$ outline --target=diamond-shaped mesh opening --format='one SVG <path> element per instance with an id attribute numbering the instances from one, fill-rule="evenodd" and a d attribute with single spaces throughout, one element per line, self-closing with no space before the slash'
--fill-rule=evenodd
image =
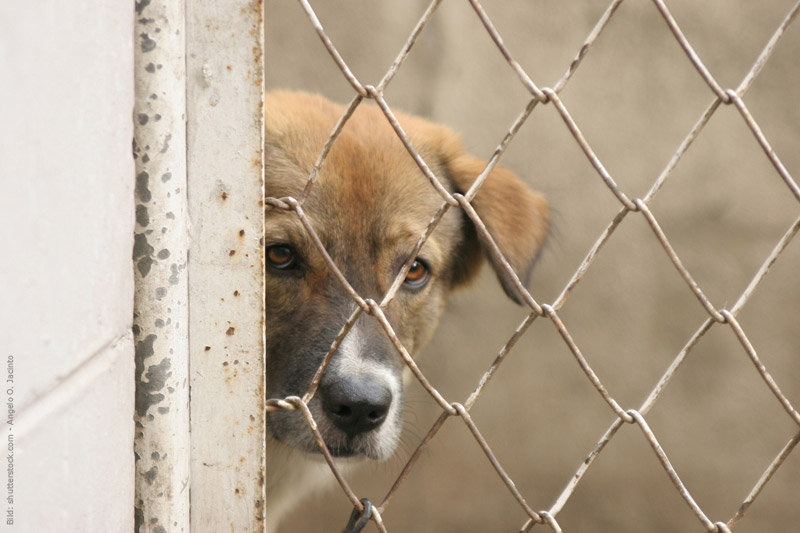
<path id="1" fill-rule="evenodd" d="M 720 306 L 732 304 L 758 269 L 777 241 L 795 219 L 797 202 L 787 189 L 738 113 L 728 107 L 721 110 L 708 125 L 652 205 L 664 230 L 687 268 L 706 292 L 709 298 Z M 700 202 L 686 202 L 689 195 L 702 198 Z"/>
<path id="2" fill-rule="evenodd" d="M 604 383 L 627 406 L 641 403 L 686 341 L 707 316 L 658 243 L 653 239 L 648 239 L 649 227 L 641 220 L 633 220 L 620 226 L 599 255 L 560 313 L 578 343 L 585 348 L 587 358 Z M 599 349 L 593 340 L 599 336 L 610 336 L 609 340 Z M 656 333 L 664 339 L 658 343 L 652 342 Z M 641 243 L 637 247 L 629 246 L 631 242 Z M 647 299 L 636 296 L 647 293 Z"/>
<path id="3" fill-rule="evenodd" d="M 680 370 L 648 418 L 676 469 L 695 497 L 702 502 L 705 510 L 713 516 L 732 516 L 764 468 L 783 445 L 792 429 L 792 423 L 788 416 L 767 416 L 763 414 L 780 415 L 775 398 L 758 378 L 752 364 L 742 351 L 734 335 L 724 328 L 714 328 L 705 335 Z"/>
<path id="4" fill-rule="evenodd" d="M 464 480 L 455 480 L 470 488 L 465 493 L 474 494 L 475 502 L 456 509 L 450 501 L 453 497 L 444 496 L 439 506 L 448 510 L 429 514 L 425 523 L 404 523 L 413 530 L 441 530 L 429 523 L 444 515 L 438 523 L 465 529 L 479 523 L 471 510 L 487 504 L 479 499 L 488 490 L 492 495 L 493 509 L 500 510 L 504 518 L 513 515 L 517 521 L 504 522 L 500 528 L 528 530 L 536 525 L 556 531 L 566 530 L 565 523 L 578 530 L 584 528 L 578 515 L 602 517 L 592 524 L 611 530 L 651 527 L 653 516 L 681 516 L 678 522 L 663 520 L 658 526 L 675 529 L 704 528 L 709 531 L 727 531 L 738 526 L 744 515 L 791 456 L 798 439 L 800 418 L 793 402 L 798 402 L 796 390 L 792 386 L 780 388 L 787 376 L 777 376 L 770 368 L 773 363 L 759 356 L 761 347 L 752 341 L 750 322 L 736 318 L 756 292 L 774 264 L 785 261 L 784 250 L 790 247 L 800 225 L 797 204 L 800 199 L 800 188 L 792 174 L 793 164 L 787 165 L 771 141 L 772 133 L 760 127 L 758 116 L 751 111 L 750 102 L 754 97 L 748 91 L 787 29 L 800 10 L 800 3 L 794 4 L 788 14 L 775 14 L 778 28 L 758 31 L 762 37 L 756 62 L 743 66 L 731 62 L 722 67 L 716 65 L 718 45 L 705 45 L 698 48 L 693 46 L 706 14 L 687 15 L 688 6 L 679 3 L 675 12 L 662 0 L 637 4 L 627 16 L 606 24 L 622 11 L 621 1 L 612 2 L 600 16 L 591 9 L 581 10 L 581 14 L 598 20 L 591 27 L 582 46 L 573 53 L 571 63 L 563 66 L 564 76 L 554 81 L 543 77 L 536 64 L 543 56 L 516 56 L 516 47 L 526 49 L 524 35 L 505 42 L 502 32 L 516 21 L 507 10 L 489 2 L 485 6 L 474 0 L 436 12 L 440 2 L 435 0 L 429 4 L 422 19 L 407 26 L 417 28 L 404 46 L 407 52 L 421 34 L 438 26 L 441 36 L 453 37 L 450 19 L 444 21 L 435 17 L 471 17 L 464 28 L 482 27 L 507 63 L 508 73 L 502 77 L 501 85 L 516 84 L 514 89 L 498 89 L 499 99 L 483 98 L 481 102 L 466 100 L 465 108 L 445 111 L 443 115 L 455 115 L 481 122 L 485 121 L 484 111 L 511 94 L 527 94 L 519 104 L 509 104 L 503 126 L 508 129 L 508 117 L 515 117 L 505 137 L 487 129 L 474 138 L 488 143 L 483 154 L 506 150 L 507 143 L 519 143 L 521 138 L 513 139 L 518 131 L 543 131 L 531 127 L 530 123 L 546 112 L 559 118 L 547 126 L 569 134 L 577 156 L 590 164 L 583 166 L 581 179 L 593 182 L 597 197 L 601 196 L 615 208 L 604 217 L 606 224 L 598 230 L 590 225 L 585 227 L 597 232 L 579 265 L 560 265 L 569 273 L 566 283 L 560 280 L 554 296 L 538 290 L 526 293 L 524 312 L 502 312 L 504 327 L 495 329 L 508 332 L 518 328 L 507 340 L 477 351 L 480 371 L 454 365 L 455 371 L 442 372 L 439 378 L 458 373 L 459 379 L 472 380 L 473 387 L 436 388 L 438 381 L 430 380 L 393 334 L 393 325 L 384 317 L 381 301 L 366 299 L 352 288 L 333 262 L 328 264 L 359 307 L 356 313 L 378 321 L 395 344 L 433 408 L 440 415 L 432 425 L 419 428 L 419 447 L 409 446 L 410 458 L 404 465 L 399 465 L 402 471 L 382 500 L 380 494 L 372 496 L 375 506 L 370 518 L 379 531 L 388 531 L 392 525 L 382 518 L 394 515 L 389 509 L 402 499 L 401 494 L 422 469 L 431 468 L 430 461 L 436 441 L 470 450 L 465 456 L 454 458 L 452 468 L 463 465 Z M 697 176 L 674 179 L 696 139 L 709 135 L 705 130 L 708 123 L 717 120 L 721 113 L 738 122 L 738 127 L 749 134 L 747 151 L 755 158 L 761 158 L 761 178 L 769 177 L 783 192 L 775 203 L 785 205 L 791 214 L 779 217 L 784 222 L 780 229 L 759 240 L 758 246 L 748 247 L 747 276 L 722 280 L 723 296 L 703 267 L 722 254 L 712 252 L 713 260 L 686 251 L 703 245 L 703 240 L 688 238 L 686 244 L 670 227 L 676 224 L 664 207 L 670 204 L 669 197 L 660 203 L 658 194 L 673 188 L 673 206 L 680 194 L 695 194 Z M 567 91 L 573 73 L 582 69 L 581 62 L 604 31 L 612 31 L 615 24 L 643 24 L 645 19 L 658 22 L 661 28 L 651 30 L 672 40 L 673 50 L 664 53 L 684 60 L 682 72 L 693 71 L 693 76 L 682 89 L 701 95 L 690 99 L 696 104 L 690 105 L 668 93 L 665 106 L 683 111 L 694 106 L 698 115 L 691 122 L 678 121 L 687 129 L 670 151 L 663 152 L 664 143 L 675 143 L 674 130 L 662 135 L 651 134 L 637 142 L 621 143 L 625 136 L 604 138 L 603 132 L 614 129 L 612 115 L 601 115 L 602 103 L 581 96 L 581 90 Z M 574 326 L 574 316 L 591 321 L 591 314 L 572 310 L 574 306 L 590 305 L 571 295 L 586 289 L 604 304 L 603 289 L 592 289 L 589 277 L 612 270 L 603 266 L 599 257 L 615 257 L 629 267 L 636 259 L 627 259 L 610 244 L 614 239 L 619 245 L 626 232 L 641 236 L 630 238 L 634 242 L 648 242 L 645 253 L 659 255 L 660 266 L 667 265 L 647 274 L 653 278 L 640 286 L 665 285 L 668 290 L 681 291 L 684 296 L 655 314 L 683 313 L 695 319 L 696 325 L 688 328 L 682 324 L 669 337 L 677 342 L 666 352 L 672 352 L 672 357 L 658 357 L 658 373 L 631 371 L 622 354 L 629 353 L 626 347 L 598 350 L 596 346 L 600 331 L 585 338 L 581 326 Z M 528 475 L 539 467 L 545 472 L 553 472 L 547 465 L 547 453 L 528 449 L 531 459 L 516 461 L 513 447 L 505 445 L 513 439 L 519 427 L 531 425 L 551 434 L 554 439 L 565 438 L 567 427 L 540 424 L 547 418 L 532 409 L 519 408 L 524 395 L 516 396 L 498 386 L 502 365 L 514 359 L 545 361 L 544 352 L 551 358 L 557 353 L 561 363 L 568 360 L 572 368 L 572 381 L 562 377 L 553 393 L 539 401 L 555 403 L 581 387 L 578 413 L 573 409 L 565 409 L 563 417 L 600 421 L 605 430 L 595 430 L 598 439 L 587 447 L 588 453 L 575 463 L 575 473 L 561 477 L 564 489 L 549 498 L 535 489 Z M 345 41 L 350 30 L 341 28 L 326 34 L 309 0 L 300 0 L 302 9 L 337 66 L 339 83 L 343 77 L 350 88 L 349 97 L 355 106 L 365 99 L 375 100 L 389 121 L 393 121 L 394 91 L 393 81 L 403 75 L 393 69 L 407 58 L 402 52 L 386 75 L 358 69 L 350 70 L 347 62 L 362 55 L 364 44 L 377 37 L 352 41 L 359 44 L 356 52 L 337 48 L 336 40 Z M 674 505 L 661 498 L 650 500 L 651 505 L 660 504 L 656 513 L 626 510 L 622 512 L 624 497 L 609 511 L 595 511 L 606 498 L 578 498 L 582 490 L 591 495 L 592 490 L 625 493 L 625 472 L 639 473 L 651 470 L 656 472 L 643 483 L 660 494 L 669 493 Z M 471 210 L 469 196 L 451 195 L 440 189 L 438 181 L 396 125 L 396 131 L 429 180 L 429 185 L 440 190 L 443 209 L 462 209 L 480 226 L 481 222 Z M 307 404 L 316 389 L 314 384 L 303 398 L 276 398 L 268 402 L 268 411 L 284 409 L 303 411 L 311 431 L 315 426 Z M 335 475 L 347 503 L 358 512 L 366 508 L 360 499 L 360 485 L 350 483 L 328 455 L 330 470 Z M 294 212 L 302 219 L 302 200 L 267 198 L 268 209 Z M 643 290 L 642 294 L 621 294 L 635 310 L 644 304 L 650 311 L 658 305 L 653 292 Z M 469 91 L 469 85 L 453 81 L 438 93 L 449 98 L 448 103 L 456 107 L 454 95 Z M 742 420 L 751 420 L 752 425 L 763 428 L 758 438 L 739 447 L 736 441 L 748 439 L 748 433 L 736 424 Z M 493 419 L 490 400 L 500 408 L 516 407 L 516 413 L 497 424 L 486 421 Z M 636 387 L 636 394 L 619 393 L 626 379 L 646 381 L 646 387 Z M 735 471 L 729 476 L 718 474 L 719 469 L 735 468 L 738 463 L 745 460 L 757 465 Z M 624 463 L 625 468 L 613 467 L 617 475 L 602 475 L 602 469 L 592 465 L 604 463 L 617 465 Z M 603 74 L 602 62 L 598 61 L 598 67 L 582 82 L 589 85 Z M 418 509 L 432 498 L 418 490 L 417 499 L 412 505 L 418 508 L 415 517 L 421 516 Z M 630 151 L 640 150 L 640 144 L 648 147 L 630 164 L 622 147 Z M 703 435 L 698 448 L 689 448 L 684 445 L 698 434 Z M 626 447 L 628 441 L 637 452 L 614 461 Z M 364 14 L 350 17 L 349 22 L 371 23 L 369 17 Z M 734 441 L 730 448 L 714 446 L 718 437 Z M 756 203 L 760 210 L 776 209 L 772 203 Z M 712 40 L 732 40 L 722 31 Z M 658 98 L 657 88 L 645 91 L 651 98 Z M 425 57 L 418 64 L 422 70 L 431 64 Z M 545 177 L 551 190 L 559 180 Z M 707 196 L 713 198 L 714 187 L 705 185 Z M 713 223 L 713 216 L 707 216 L 699 225 Z M 571 213 L 564 217 L 582 218 L 583 212 Z M 709 160 L 725 159 L 725 155 L 708 155 Z M 720 483 L 728 483 L 725 491 L 714 489 Z M 550 23 L 565 19 L 560 11 Z M 698 389 L 702 392 L 696 401 L 689 400 Z M 328 449 L 320 439 L 320 450 L 326 455 Z M 533 334 L 542 328 L 547 328 L 549 334 Z M 449 346 L 449 339 L 440 337 L 444 348 Z M 646 231 L 630 232 L 633 224 Z M 615 358 L 610 363 L 594 354 Z M 642 136 L 646 128 L 627 135 Z M 639 331 L 643 344 L 647 342 L 647 334 Z M 774 183 L 765 196 L 775 195 Z M 435 50 L 435 38 L 425 44 Z M 662 331 L 653 331 L 653 339 L 663 335 Z M 530 376 L 523 376 L 527 385 L 534 381 Z M 633 482 L 636 491 L 642 492 L 642 485 Z M 723 226 L 715 238 L 731 228 Z M 565 516 L 563 525 L 558 518 L 563 509 Z M 546 269 L 556 269 L 553 259 Z M 644 449 L 648 466 L 640 457 Z M 693 22 L 684 29 L 683 24 L 688 19 Z M 616 105 L 632 101 L 621 98 Z M 738 144 L 746 144 L 744 139 L 735 138 Z M 512 479 L 516 477 L 525 481 L 517 484 Z M 782 146 L 793 146 L 783 138 Z M 324 149 L 320 156 L 320 164 L 325 159 Z M 704 53 L 709 55 L 709 63 L 703 60 Z M 624 289 L 611 290 L 615 293 L 625 293 Z M 639 349 L 648 354 L 657 350 Z M 699 369 L 695 375 L 691 371 L 695 365 Z M 743 181 L 732 173 L 736 183 Z M 312 227 L 306 224 L 307 230 L 313 235 Z M 722 25 L 729 33 L 732 26 Z M 697 106 L 696 101 L 711 103 Z M 309 187 L 314 186 L 311 172 Z M 559 367 L 559 373 L 567 371 L 565 367 Z M 697 428 L 690 428 L 691 422 L 696 422 Z M 727 182 L 718 186 L 731 188 Z M 738 45 L 743 51 L 747 42 Z M 499 525 L 496 519 L 489 528 Z M 773 527 L 782 525 L 772 520 Z M 659 159 L 654 167 L 651 159 Z M 492 17 L 498 12 L 497 23 Z M 625 333 L 613 333 L 617 338 Z M 333 349 L 328 356 L 336 356 Z M 697 456 L 711 458 L 697 460 Z M 330 142 L 335 143 L 335 133 Z M 649 321 L 658 324 L 659 319 Z"/>
<path id="5" fill-rule="evenodd" d="M 755 3 L 743 2 L 734 6 L 724 0 L 709 0 L 697 6 L 693 1 L 669 1 L 668 6 L 674 17 L 702 60 L 718 81 L 725 86 L 736 86 L 751 67 L 754 61 L 794 3 L 790 0 L 779 0 L 767 3 Z M 725 10 L 734 8 L 741 15 L 734 18 L 725 16 Z M 792 36 L 788 34 L 782 46 L 787 46 Z M 753 19 L 764 21 L 764 24 L 754 25 Z"/>
<path id="6" fill-rule="evenodd" d="M 707 88 L 652 5 L 640 2 L 621 4 L 605 31 L 594 45 L 561 95 L 575 120 L 617 182 L 630 194 L 644 196 L 679 144 L 711 100 Z"/>
<path id="7" fill-rule="evenodd" d="M 638 433 L 620 430 L 613 438 L 613 442 L 600 454 L 567 502 L 558 518 L 563 531 L 627 531 L 631 529 L 631 516 L 647 516 L 646 523 L 657 524 L 653 527 L 659 531 L 702 531 L 697 525 L 697 519 L 674 488 L 658 460 L 653 455 L 652 450 Z M 604 511 L 609 507 L 616 509 L 616 514 Z M 637 487 L 635 491 L 629 490 L 630 485 Z"/>

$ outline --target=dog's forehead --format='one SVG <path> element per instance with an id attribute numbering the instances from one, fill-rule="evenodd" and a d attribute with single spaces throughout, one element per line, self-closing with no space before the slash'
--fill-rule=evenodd
<path id="1" fill-rule="evenodd" d="M 414 244 L 443 204 L 443 199 L 426 177 L 386 119 L 377 107 L 361 105 L 346 123 L 328 153 L 303 204 L 303 209 L 316 230 L 325 241 L 346 241 L 377 247 L 398 242 Z M 271 121 L 268 113 L 266 147 L 266 191 L 268 196 L 301 198 L 320 153 L 344 108 L 310 95 L 292 96 L 279 93 L 273 103 L 275 113 Z M 433 140 L 429 141 L 425 125 L 411 117 L 401 116 L 401 121 L 415 148 L 432 171 L 447 189 L 452 188 Z M 449 247 L 444 241 L 453 240 L 458 225 L 449 215 L 440 224 L 430 243 L 441 240 L 443 249 Z M 286 217 L 277 217 L 285 225 Z"/>
<path id="2" fill-rule="evenodd" d="M 303 205 L 309 211 L 313 210 L 319 215 L 325 214 L 326 218 L 351 217 L 355 222 L 364 223 L 380 220 L 400 210 L 414 218 L 421 216 L 429 218 L 441 206 L 443 199 L 407 152 L 388 146 L 384 149 L 374 143 L 370 146 L 348 146 L 344 141 L 335 145 L 317 174 Z M 314 165 L 314 161 L 300 161 L 297 153 L 286 152 L 282 147 L 268 147 L 266 167 L 266 192 L 268 196 L 302 198 L 308 185 L 310 170 Z M 427 161 L 433 172 L 442 175 L 443 171 L 434 156 L 428 156 Z M 442 180 L 447 188 L 447 180 Z"/>

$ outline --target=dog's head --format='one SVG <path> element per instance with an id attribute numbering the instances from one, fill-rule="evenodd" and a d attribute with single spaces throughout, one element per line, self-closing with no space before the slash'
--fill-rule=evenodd
<path id="1" fill-rule="evenodd" d="M 361 297 L 381 300 L 444 200 L 421 172 L 377 106 L 363 104 L 355 111 L 328 155 L 302 210 L 336 265 Z M 330 270 L 296 213 L 267 208 L 266 217 L 267 396 L 273 398 L 304 394 L 324 356 L 356 305 Z M 403 360 L 379 323 L 373 317 L 362 315 L 341 343 L 309 407 L 330 450 L 336 456 L 362 455 L 375 459 L 386 459 L 394 451 L 401 429 Z M 383 311 L 401 342 L 414 355 L 432 335 L 450 291 L 473 278 L 486 254 L 508 295 L 519 302 L 520 296 L 495 255 L 484 253 L 479 233 L 460 208 L 451 208 L 418 253 L 398 293 Z M 345 109 L 318 96 L 289 92 L 268 93 L 266 101 L 266 195 L 300 198 L 319 152 Z M 526 283 L 547 230 L 549 217 L 547 203 L 509 171 L 496 166 L 471 203 L 517 276 Z M 397 118 L 417 151 L 450 193 L 465 192 L 484 168 L 485 162 L 465 153 L 459 137 L 446 128 L 415 117 L 399 114 Z M 300 412 L 279 411 L 268 414 L 268 429 L 272 437 L 292 447 L 313 453 L 319 449 Z"/>

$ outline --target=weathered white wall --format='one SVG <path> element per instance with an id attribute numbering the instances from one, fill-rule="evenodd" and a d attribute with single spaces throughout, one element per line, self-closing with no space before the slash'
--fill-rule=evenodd
<path id="1" fill-rule="evenodd" d="M 14 384 L 3 383 L 0 434 L 0 522 L 6 524 L 7 509 L 13 507 L 14 531 L 131 531 L 133 527 L 133 440 L 134 372 L 131 330 L 133 279 L 131 256 L 134 223 L 132 139 L 133 75 L 133 2 L 120 0 L 51 1 L 0 3 L 0 191 L 0 375 L 5 383 L 8 357 L 13 356 Z M 13 506 L 7 503 L 8 429 L 14 436 Z M 6 388 L 13 384 L 14 426 L 7 425 Z"/>

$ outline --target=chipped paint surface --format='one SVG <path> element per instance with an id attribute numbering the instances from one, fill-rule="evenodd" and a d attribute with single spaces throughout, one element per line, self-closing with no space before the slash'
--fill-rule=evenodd
<path id="1" fill-rule="evenodd" d="M 264 531 L 264 294 L 261 241 L 263 233 L 263 108 L 262 5 L 256 0 L 222 0 L 218 2 L 200 2 L 187 4 L 187 70 L 189 205 L 192 228 L 190 307 L 192 453 L 191 528 L 197 531 Z"/>
<path id="2" fill-rule="evenodd" d="M 135 446 L 136 468 L 135 532 L 189 531 L 189 469 L 188 308 L 187 254 L 188 249 L 185 145 L 185 83 L 184 2 L 152 3 L 148 0 L 136 0 L 135 92 L 133 155 L 136 163 L 135 189 L 136 217 L 133 257 L 136 287 L 134 317 L 136 392 L 135 412 L 136 432 Z"/>

